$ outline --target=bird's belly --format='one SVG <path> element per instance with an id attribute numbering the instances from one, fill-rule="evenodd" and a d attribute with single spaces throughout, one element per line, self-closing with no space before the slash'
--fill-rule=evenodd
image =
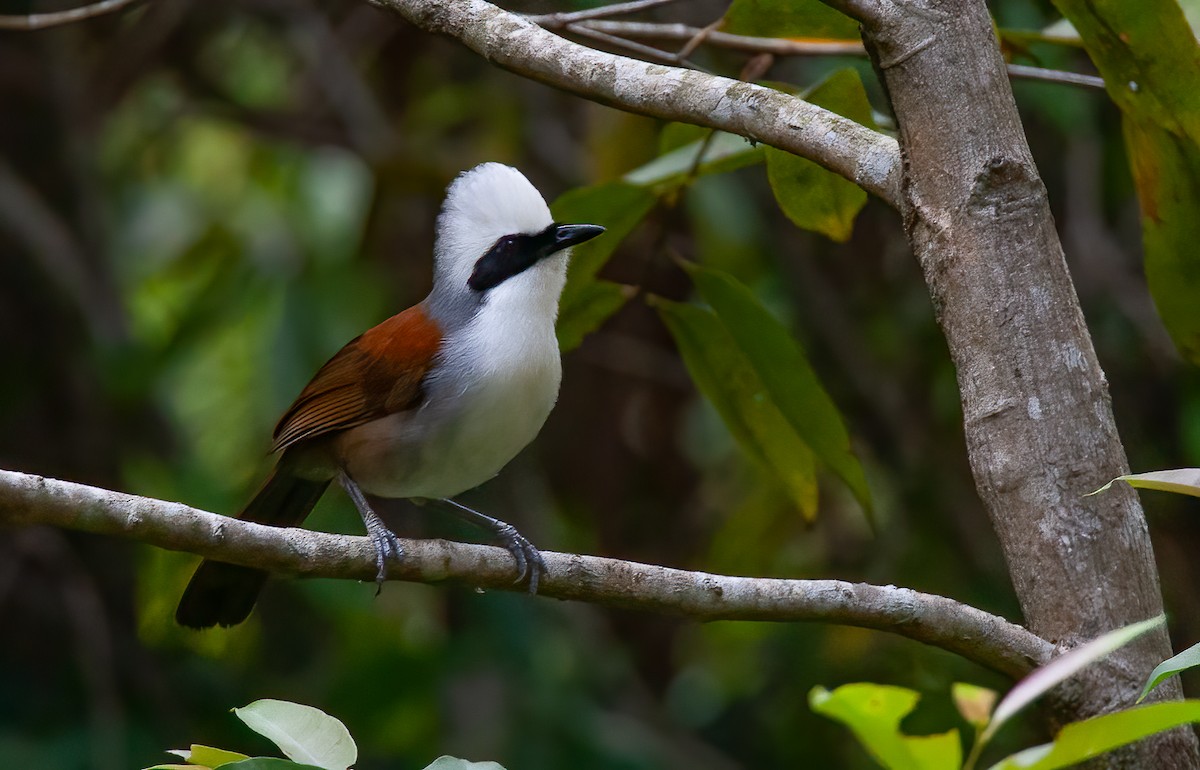
<path id="1" fill-rule="evenodd" d="M 458 393 L 432 397 L 419 410 L 391 415 L 345 432 L 337 441 L 337 450 L 347 471 L 367 494 L 388 498 L 444 498 L 456 495 L 491 479 L 537 435 L 557 400 L 559 374 L 557 365 L 554 370 L 517 371 L 491 376 Z"/>

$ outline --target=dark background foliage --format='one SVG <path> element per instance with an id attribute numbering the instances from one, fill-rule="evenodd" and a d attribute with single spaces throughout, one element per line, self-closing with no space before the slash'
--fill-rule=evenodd
<path id="1" fill-rule="evenodd" d="M 580 185 L 615 179 L 657 155 L 662 124 L 580 101 L 496 69 L 452 42 L 424 35 L 359 2 L 153 0 L 130 12 L 36 33 L 0 32 L 0 466 L 235 512 L 266 472 L 272 422 L 316 368 L 345 341 L 428 291 L 433 223 L 444 187 L 460 171 L 488 159 L 518 165 L 550 199 Z M 918 734 L 960 726 L 946 698 L 954 680 L 1004 687 L 1002 679 L 946 654 L 879 633 L 818 625 L 708 624 L 451 587 L 389 584 L 377 599 L 370 586 L 324 581 L 273 581 L 251 623 L 233 631 L 196 634 L 172 626 L 173 605 L 196 559 L 129 543 L 41 529 L 0 536 L 0 766 L 112 770 L 162 762 L 161 750 L 197 742 L 268 754 L 271 749 L 226 712 L 262 696 L 315 704 L 345 721 L 363 749 L 360 768 L 421 767 L 442 752 L 524 768 L 871 767 L 843 729 L 808 712 L 809 688 L 869 679 L 919 689 L 926 699 L 907 727 Z M 701 179 L 658 205 L 607 265 L 603 275 L 678 300 L 690 298 L 690 283 L 671 258 L 676 254 L 735 273 L 794 329 L 847 421 L 877 498 L 879 531 L 872 536 L 850 494 L 832 477 L 822 478 L 820 519 L 808 527 L 776 485 L 741 455 L 710 407 L 698 397 L 656 313 L 636 299 L 566 357 L 561 402 L 537 442 L 493 482 L 463 498 L 520 526 L 539 546 L 735 574 L 859 579 L 941 593 L 1019 619 L 1002 558 L 975 496 L 965 457 L 953 370 L 895 212 L 871 200 L 845 245 L 797 229 L 778 211 L 761 165 Z M 1200 464 L 1200 378 L 1178 361 L 1143 288 L 1136 211 L 1115 113 L 1102 92 L 1019 82 L 1014 88 L 1047 186 L 1135 471 Z M 1148 493 L 1146 501 L 1178 647 L 1200 639 L 1196 503 Z M 401 503 L 386 512 L 401 534 L 472 538 L 474 533 Z M 851 58 L 776 61 L 767 78 L 806 87 L 839 66 L 869 67 Z M 1037 29 L 1056 18 L 1045 4 L 1007 0 L 994 8 L 1002 25 Z M 352 507 L 331 494 L 309 525 L 357 533 Z M 658 16 L 707 24 L 723 7 L 700 2 Z M 700 51 L 695 58 L 715 71 L 737 74 L 745 56 Z M 1086 70 L 1081 52 L 1033 50 L 1049 65 Z M 30 3 L 3 2 L 4 13 L 28 13 Z"/>

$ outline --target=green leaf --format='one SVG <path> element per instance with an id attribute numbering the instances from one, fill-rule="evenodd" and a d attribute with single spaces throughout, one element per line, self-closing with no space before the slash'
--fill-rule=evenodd
<path id="1" fill-rule="evenodd" d="M 650 188 L 661 194 L 683 185 L 694 172 L 699 175 L 728 172 L 760 162 L 763 158 L 763 148 L 738 135 L 717 131 L 710 136 L 695 140 L 670 151 L 626 174 L 622 181 L 639 187 Z"/>
<path id="2" fill-rule="evenodd" d="M 1164 680 L 1185 670 L 1200 666 L 1200 642 L 1178 654 L 1162 662 L 1152 671 L 1144 688 L 1137 701 L 1139 703 Z"/>
<path id="3" fill-rule="evenodd" d="M 1118 477 L 1086 496 L 1098 494 L 1107 490 L 1115 483 L 1119 481 L 1124 481 L 1136 488 L 1143 488 L 1200 497 L 1200 469 L 1194 468 L 1187 468 L 1126 475 Z"/>
<path id="4" fill-rule="evenodd" d="M 343 723 L 320 710 L 309 706 L 273 699 L 261 699 L 233 712 L 251 729 L 273 741 L 287 757 L 297 762 L 307 763 L 328 770 L 347 770 L 357 759 L 357 747 Z"/>
<path id="5" fill-rule="evenodd" d="M 959 770 L 962 763 L 962 746 L 958 729 L 952 729 L 943 733 L 920 736 L 905 736 L 904 740 L 916 763 L 916 767 L 922 770 Z"/>
<path id="6" fill-rule="evenodd" d="M 980 741 L 987 742 L 1005 722 L 1051 688 L 1072 676 L 1087 666 L 1105 657 L 1143 634 L 1165 624 L 1165 615 L 1156 617 L 1109 632 L 1060 656 L 1029 674 L 1011 690 L 995 709 L 990 723 L 980 737 Z"/>
<path id="7" fill-rule="evenodd" d="M 321 766 L 299 763 L 291 760 L 274 757 L 254 757 L 224 765 L 222 770 L 327 770 Z"/>
<path id="8" fill-rule="evenodd" d="M 1067 725 L 1052 743 L 1034 747 L 1010 756 L 992 766 L 991 770 L 1052 770 L 1069 767 L 1157 733 L 1185 724 L 1200 722 L 1200 701 L 1190 700 L 1151 704 L 1093 718 Z"/>
<path id="9" fill-rule="evenodd" d="M 840 722 L 850 728 L 869 753 L 884 766 L 890 768 L 912 767 L 916 763 L 905 743 L 899 729 L 900 721 L 915 709 L 920 697 L 916 691 L 898 687 L 865 683 L 845 684 L 831 692 L 822 687 L 814 687 L 809 694 L 809 705 L 814 712 Z"/>
<path id="10" fill-rule="evenodd" d="M 196 744 L 192 744 L 189 750 L 173 750 L 169 752 L 178 755 L 191 765 L 198 765 L 214 769 L 235 762 L 249 758 L 247 754 Z"/>
<path id="11" fill-rule="evenodd" d="M 453 757 L 447 755 L 440 757 L 423 770 L 505 770 L 501 765 L 493 761 L 473 762 Z"/>
<path id="12" fill-rule="evenodd" d="M 556 326 L 556 330 L 560 351 L 565 353 L 577 347 L 586 335 L 592 332 L 617 311 L 637 292 L 635 287 L 597 279 L 582 286 L 578 291 L 571 304 L 560 311 Z"/>
<path id="13" fill-rule="evenodd" d="M 622 182 L 611 182 L 598 185 L 578 188 L 566 192 L 553 202 L 550 209 L 556 221 L 567 223 L 581 223 L 603 225 L 607 231 L 599 237 L 571 248 L 568 289 L 572 280 L 592 278 L 605 263 L 620 243 L 646 215 L 657 201 L 654 195 L 636 186 Z"/>
<path id="14" fill-rule="evenodd" d="M 812 451 L 778 410 L 758 375 L 715 314 L 706 309 L 655 297 L 651 300 L 673 337 L 692 378 L 698 389 L 712 404 L 735 439 L 745 452 L 777 478 L 804 517 L 810 521 L 816 516 L 818 488 Z"/>
<path id="15" fill-rule="evenodd" d="M 817 686 L 809 693 L 809 703 L 814 712 L 838 721 L 850 728 L 858 740 L 877 761 L 890 770 L 957 770 L 961 763 L 961 747 L 957 730 L 929 736 L 907 736 L 900 732 L 899 723 L 915 708 L 920 696 L 914 691 L 904 688 L 866 683 L 845 684 L 832 692 Z"/>
<path id="16" fill-rule="evenodd" d="M 768 178 L 780 208 L 797 227 L 820 233 L 835 241 L 844 242 L 851 236 L 855 219 L 867 201 L 866 192 L 853 183 L 811 161 L 774 148 L 765 148 Z M 805 96 L 808 101 L 871 128 L 875 127 L 864 87 L 857 70 L 847 68 L 834 73 Z"/>
<path id="17" fill-rule="evenodd" d="M 857 22 L 816 0 L 734 0 L 725 14 L 722 30 L 729 33 L 761 37 L 855 40 L 860 40 Z"/>
<path id="18" fill-rule="evenodd" d="M 613 313 L 620 306 L 612 307 L 615 298 L 612 291 L 592 288 L 596 275 L 619 245 L 642 220 L 655 204 L 657 198 L 649 191 L 621 181 L 571 190 L 559 197 L 551 206 L 552 215 L 558 222 L 595 224 L 605 226 L 606 232 L 601 236 L 572 248 L 567 283 L 560 301 L 560 319 L 587 318 L 598 325 L 608 316 L 599 316 L 597 305 L 610 308 Z M 568 327 L 566 334 L 560 331 L 560 340 L 583 336 L 590 330 L 583 321 L 570 321 L 577 326 Z M 607 291 L 607 305 L 599 296 Z"/>
<path id="19" fill-rule="evenodd" d="M 870 493 L 862 467 L 851 448 L 849 435 L 836 406 L 822 386 L 801 347 L 784 326 L 772 316 L 747 287 L 723 272 L 690 264 L 685 266 L 703 297 L 712 307 L 722 324 L 760 378 L 771 401 L 820 460 L 845 482 L 869 516 L 872 511 Z"/>
<path id="20" fill-rule="evenodd" d="M 1194 215 L 1200 204 L 1200 145 L 1194 137 L 1180 136 L 1143 118 L 1127 116 L 1122 124 L 1140 204 L 1145 257 L 1144 265 L 1148 287 L 1160 316 L 1180 353 L 1194 364 L 1200 364 L 1200 256 L 1195 245 L 1200 242 L 1200 219 Z"/>
<path id="21" fill-rule="evenodd" d="M 1200 239 L 1200 219 L 1194 215 L 1200 200 L 1200 47 L 1179 5 L 1172 0 L 1055 0 L 1055 5 L 1071 22 L 1105 81 L 1108 94 L 1122 112 L 1124 134 L 1141 209 L 1147 282 L 1161 317 L 1181 353 L 1194 363 L 1200 363 L 1200 310 L 1195 298 L 1200 295 L 1200 254 L 1194 246 Z"/>

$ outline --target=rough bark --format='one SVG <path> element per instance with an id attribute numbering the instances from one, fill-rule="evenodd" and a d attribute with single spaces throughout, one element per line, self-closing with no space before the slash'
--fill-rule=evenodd
<path id="1" fill-rule="evenodd" d="M 947 598 L 902 588 L 824 580 L 790 580 L 725 576 L 597 557 L 543 552 L 548 569 L 539 586 L 540 596 L 660 612 L 701 620 L 820 621 L 888 631 L 944 649 L 1015 678 L 1050 660 L 1053 646 L 1006 620 Z M 128 537 L 157 546 L 278 573 L 372 581 L 377 571 L 369 539 L 290 528 L 278 528 L 230 518 L 173 503 L 0 469 L 0 527 L 43 524 L 96 533 Z M 448 580 L 499 590 L 525 590 L 512 582 L 515 569 L 510 553 L 500 548 L 435 540 L 402 540 L 404 558 L 389 565 L 389 579 L 429 582 Z"/>
<path id="2" fill-rule="evenodd" d="M 910 242 L 923 271 L 957 371 L 970 461 L 978 489 L 999 538 L 1028 625 L 1036 634 L 1068 648 L 1107 630 L 1162 613 L 1159 578 L 1145 520 L 1136 496 L 1126 487 L 1093 497 L 1083 496 L 1129 468 L 1112 414 L 1109 394 L 1068 271 L 1043 186 L 1027 145 L 988 13 L 982 0 L 925 0 L 908 4 L 855 2 L 869 48 L 886 85 L 899 126 L 903 171 L 901 210 Z M 1076 719 L 1131 704 L 1151 667 L 1172 653 L 1165 630 L 1125 649 L 1056 691 L 1052 704 L 1058 720 Z M 1195 734 L 1179 730 L 1114 756 L 1113 767 L 1196 767 L 1198 762 Z M 1180 686 L 1174 681 L 1161 698 L 1180 698 Z"/>

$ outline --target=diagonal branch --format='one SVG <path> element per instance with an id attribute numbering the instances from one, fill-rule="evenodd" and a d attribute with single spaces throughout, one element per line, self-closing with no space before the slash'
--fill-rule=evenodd
<path id="1" fill-rule="evenodd" d="M 543 552 L 548 569 L 539 590 L 540 596 L 685 616 L 698 620 L 819 621 L 887 631 L 959 654 L 981 665 L 1016 678 L 1050 659 L 1054 646 L 1007 620 L 940 596 L 894 587 L 829 580 L 793 580 L 723 576 L 591 556 Z M 294 575 L 371 581 L 375 574 L 374 554 L 368 539 L 250 523 L 173 503 L 0 469 L 0 525 L 44 525 L 131 538 L 155 546 Z M 511 557 L 501 548 L 436 540 L 403 541 L 405 559 L 389 566 L 390 578 L 418 582 L 452 581 L 499 590 L 515 590 Z"/>
<path id="2" fill-rule="evenodd" d="M 370 0 L 374 5 L 398 13 L 424 30 L 454 37 L 496 65 L 526 77 L 595 101 L 638 114 L 721 129 L 807 158 L 852 181 L 894 207 L 899 203 L 899 150 L 895 140 L 786 93 L 732 79 L 637 60 L 591 49 L 570 41 L 483 0 Z"/>
<path id="3" fill-rule="evenodd" d="M 100 2 L 62 11 L 37 14 L 0 16 L 0 29 L 24 30 L 29 31 L 64 25 L 115 12 L 138 0 L 102 0 Z"/>

